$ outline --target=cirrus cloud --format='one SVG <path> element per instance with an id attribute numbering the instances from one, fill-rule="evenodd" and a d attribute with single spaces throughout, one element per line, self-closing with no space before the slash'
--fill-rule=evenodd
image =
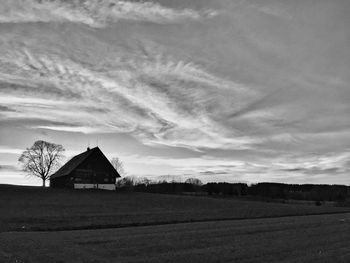
<path id="1" fill-rule="evenodd" d="M 141 161 L 129 167 L 136 174 L 172 174 L 220 179 L 235 178 L 242 181 L 270 181 L 347 183 L 348 163 L 350 144 L 349 107 L 349 32 L 347 6 L 343 0 L 321 1 L 248 0 L 244 1 L 210 0 L 176 1 L 163 0 L 141 1 L 93 0 L 71 1 L 57 0 L 53 1 L 3 0 L 0 9 L 0 144 L 16 148 L 25 148 L 38 138 L 63 143 L 71 151 L 80 152 L 89 140 L 108 140 L 102 146 L 106 153 L 116 151 L 124 156 L 139 152 Z M 8 165 L 16 162 L 15 154 L 3 153 L 0 157 Z M 220 13 L 215 10 L 225 10 L 216 18 L 208 19 Z M 146 158 L 152 154 L 158 155 L 153 159 Z M 170 157 L 183 158 L 174 162 Z M 164 160 L 164 154 L 171 159 Z"/>
<path id="2" fill-rule="evenodd" d="M 41 119 L 43 123 L 32 128 L 88 133 L 129 132 L 146 144 L 153 144 L 186 147 L 194 149 L 201 147 L 247 148 L 255 139 L 238 133 L 224 122 L 218 121 L 216 117 L 218 113 L 229 115 L 232 111 L 239 110 L 258 97 L 259 93 L 244 85 L 216 76 L 197 64 L 176 59 L 163 53 L 160 47 L 143 43 L 143 49 L 132 49 L 119 47 L 110 50 L 109 57 L 100 57 L 100 65 L 82 63 L 79 58 L 73 59 L 69 52 L 77 52 L 73 49 L 63 50 L 57 47 L 49 53 L 39 47 L 42 43 L 35 43 L 16 45 L 5 44 L 1 44 L 4 52 L 0 59 L 3 66 L 0 71 L 2 92 L 0 103 L 14 111 L 2 113 L 6 119 Z M 70 125 L 48 125 L 44 122 L 63 122 Z M 87 54 L 83 45 L 80 49 L 83 57 Z M 95 40 L 95 45 L 104 45 Z M 121 52 L 126 59 L 120 59 Z M 145 55 L 147 49 L 151 50 Z"/>
<path id="3" fill-rule="evenodd" d="M 15 23 L 38 22 L 66 22 L 81 23 L 93 27 L 104 27 L 123 19 L 135 21 L 142 21 L 162 24 L 169 23 L 178 23 L 184 20 L 198 20 L 201 18 L 216 16 L 218 12 L 210 9 L 199 11 L 187 8 L 183 9 L 175 9 L 163 6 L 157 3 L 151 2 L 136 2 L 120 0 L 105 0 L 97 2 L 93 0 L 75 1 L 53 0 L 55 1 L 43 0 L 4 0 L 0 8 L 0 23 Z"/>

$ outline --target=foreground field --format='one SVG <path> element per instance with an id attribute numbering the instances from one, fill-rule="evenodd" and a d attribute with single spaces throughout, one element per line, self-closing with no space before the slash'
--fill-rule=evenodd
<path id="1" fill-rule="evenodd" d="M 350 262 L 350 214 L 345 214 L 289 217 L 281 218 L 257 219 L 177 224 L 171 225 L 121 228 L 117 229 L 87 230 L 52 232 L 0 233 L 0 262 L 6 263 L 13 262 L 43 263 L 50 262 L 87 262 L 153 262 L 254 262 Z"/>
<path id="2" fill-rule="evenodd" d="M 326 213 L 349 211 L 349 208 L 319 206 L 282 204 L 247 201 L 236 199 L 218 199 L 206 197 L 199 197 L 136 193 L 119 193 L 113 192 L 61 190 L 26 187 L 0 186 L 0 232 L 8 231 L 55 230 L 89 229 L 158 224 L 164 224 L 182 222 L 255 218 Z"/>

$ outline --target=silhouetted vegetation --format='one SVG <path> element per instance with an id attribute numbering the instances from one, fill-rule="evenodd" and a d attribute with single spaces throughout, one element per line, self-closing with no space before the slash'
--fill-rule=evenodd
<path id="1" fill-rule="evenodd" d="M 294 184 L 270 183 L 260 183 L 249 185 L 242 183 L 212 183 L 202 184 L 198 179 L 195 181 L 191 180 L 187 180 L 184 182 L 150 182 L 149 179 L 146 183 L 144 180 L 138 181 L 132 178 L 123 178 L 117 185 L 117 189 L 120 191 L 131 191 L 155 193 L 170 194 L 189 194 L 198 195 L 221 196 L 244 196 L 264 199 L 302 200 L 315 201 L 315 203 L 320 204 L 324 201 L 344 201 L 348 196 L 350 199 L 350 187 L 343 185 L 318 185 L 306 184 L 302 185 Z"/>
<path id="2" fill-rule="evenodd" d="M 342 201 L 346 199 L 350 194 L 350 187 L 343 185 L 318 185 L 306 184 L 302 185 L 292 184 L 268 183 L 261 183 L 252 185 L 248 188 L 247 195 L 258 196 L 273 198 L 300 200 L 325 201 Z"/>
<path id="3" fill-rule="evenodd" d="M 199 185 L 188 183 L 181 183 L 173 182 L 169 183 L 165 182 L 162 182 L 158 183 L 152 183 L 147 185 L 145 184 L 138 184 L 134 186 L 134 190 L 137 191 L 143 192 L 158 193 L 170 194 L 181 193 L 189 192 L 196 193 L 202 192 L 202 187 Z"/>
<path id="4" fill-rule="evenodd" d="M 110 162 L 115 169 L 119 174 L 119 175 L 124 176 L 127 174 L 125 170 L 124 165 L 120 158 L 116 157 L 115 157 L 111 159 Z"/>
<path id="5" fill-rule="evenodd" d="M 34 142 L 33 146 L 25 150 L 21 155 L 18 160 L 22 165 L 22 169 L 30 176 L 39 177 L 42 181 L 43 188 L 45 184 L 50 177 L 54 170 L 58 168 L 60 165 L 59 161 L 63 158 L 63 153 L 65 150 L 62 145 L 52 143 L 40 140 Z"/>

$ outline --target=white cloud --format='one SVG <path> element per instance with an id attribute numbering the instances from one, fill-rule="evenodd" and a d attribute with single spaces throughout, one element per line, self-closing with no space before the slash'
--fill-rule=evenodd
<path id="1" fill-rule="evenodd" d="M 154 166 L 154 165 L 170 167 L 172 172 L 169 178 L 184 175 L 188 177 L 196 177 L 201 179 L 205 182 L 209 182 L 215 180 L 233 182 L 249 182 L 268 181 L 289 183 L 295 181 L 299 183 L 307 183 L 314 180 L 320 179 L 324 180 L 326 175 L 333 181 L 332 176 L 345 175 L 350 171 L 350 151 L 343 153 L 331 153 L 322 155 L 318 154 L 303 154 L 297 155 L 285 154 L 273 157 L 260 157 L 255 160 L 250 160 L 246 158 L 239 158 L 235 159 L 230 157 L 218 158 L 204 155 L 197 158 L 166 158 L 159 156 L 147 156 L 133 155 L 121 156 L 121 158 L 127 166 L 131 167 L 141 165 Z M 157 179 L 159 175 L 153 175 L 148 177 Z M 178 177 L 177 180 L 182 179 Z"/>
<path id="2" fill-rule="evenodd" d="M 4 146 L 0 146 L 0 154 L 21 154 L 23 151 L 23 149 L 12 148 L 10 147 Z"/>
<path id="3" fill-rule="evenodd" d="M 151 2 L 136 2 L 117 0 L 105 0 L 96 2 L 95 0 L 74 1 L 53 0 L 55 1 L 43 0 L 39 1 L 35 0 L 3 0 L 0 10 L 0 23 L 52 22 L 67 22 L 82 23 L 94 27 L 104 27 L 121 19 L 159 23 L 178 23 L 188 19 L 195 20 L 202 18 L 215 16 L 219 13 L 214 10 L 206 10 L 198 11 L 190 9 L 175 9 L 163 6 L 157 3 Z"/>
<path id="4" fill-rule="evenodd" d="M 33 126 L 33 128 L 38 129 L 43 129 L 59 131 L 70 132 L 77 132 L 87 134 L 102 132 L 106 132 L 106 129 L 101 129 L 94 127 L 75 126 L 62 126 L 58 125 L 46 126 L 37 125 L 39 126 Z"/>
<path id="5" fill-rule="evenodd" d="M 292 19 L 293 17 L 290 10 L 291 8 L 284 4 L 280 2 L 275 2 L 272 4 L 267 4 L 264 2 L 260 2 L 262 3 L 248 5 L 249 7 L 256 8 L 258 11 L 270 16 L 277 17 L 283 19 Z"/>
<path id="6" fill-rule="evenodd" d="M 154 55 L 149 55 L 145 57 L 135 56 L 135 51 L 125 50 L 123 54 L 128 58 L 125 63 L 116 59 L 112 64 L 96 69 L 92 66 L 84 65 L 69 58 L 68 54 L 60 54 L 58 50 L 51 54 L 30 46 L 23 48 L 3 45 L 6 55 L 0 56 L 0 62 L 7 63 L 2 70 L 3 78 L 3 95 L 0 100 L 4 106 L 10 107 L 16 111 L 2 113 L 7 118 L 28 118 L 44 120 L 43 124 L 35 128 L 75 132 L 92 133 L 129 132 L 140 139 L 146 144 L 161 144 L 196 149 L 203 146 L 211 148 L 221 147 L 226 148 L 247 148 L 255 139 L 237 134 L 233 138 L 234 130 L 215 120 L 216 115 L 226 111 L 238 110 L 259 94 L 240 84 L 217 77 L 198 65 L 184 62 L 158 52 Z M 46 125 L 45 121 L 70 123 L 68 125 Z M 120 54 L 111 52 L 109 59 Z"/>
<path id="7" fill-rule="evenodd" d="M 226 160 L 205 157 L 196 159 L 167 160 L 145 159 L 155 167 L 159 164 L 170 168 L 177 173 L 199 174 L 203 176 L 238 174 L 242 180 L 256 181 L 285 178 L 313 178 L 333 173 L 344 179 L 349 166 L 346 161 L 347 155 L 338 159 L 338 154 L 349 151 L 349 102 L 347 48 L 345 39 L 347 34 L 346 17 L 338 14 L 339 4 L 331 2 L 319 5 L 280 1 L 240 1 L 231 4 L 226 1 L 195 1 L 188 6 L 202 6 L 186 10 L 184 1 L 171 3 L 172 8 L 166 6 L 166 1 L 95 1 L 2 0 L 0 7 L 0 22 L 12 24 L 1 24 L 0 45 L 0 143 L 5 144 L 7 139 L 22 132 L 29 134 L 14 144 L 25 146 L 37 136 L 67 141 L 77 138 L 100 136 L 104 138 L 118 137 L 115 133 L 124 132 L 135 137 L 135 151 L 168 152 L 176 152 L 176 156 L 198 156 L 209 152 Z M 220 19 L 202 19 L 218 15 L 217 11 L 205 8 L 220 8 L 224 6 L 225 12 Z M 142 172 L 150 170 L 145 161 L 138 166 Z M 80 141 L 66 144 L 77 149 Z M 288 19 L 289 13 L 302 19 Z M 110 27 L 92 31 L 91 27 Z M 182 25 L 158 25 L 178 23 Z M 232 167 L 232 160 L 238 161 Z M 103 135 L 93 133 L 113 133 Z M 161 173 L 167 174 L 165 167 Z"/>

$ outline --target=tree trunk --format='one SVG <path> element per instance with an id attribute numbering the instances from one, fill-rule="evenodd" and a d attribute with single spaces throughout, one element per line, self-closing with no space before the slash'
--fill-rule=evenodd
<path id="1" fill-rule="evenodd" d="M 42 187 L 44 187 L 45 189 L 46 185 L 46 180 L 44 179 L 42 179 L 43 183 L 42 181 Z"/>

